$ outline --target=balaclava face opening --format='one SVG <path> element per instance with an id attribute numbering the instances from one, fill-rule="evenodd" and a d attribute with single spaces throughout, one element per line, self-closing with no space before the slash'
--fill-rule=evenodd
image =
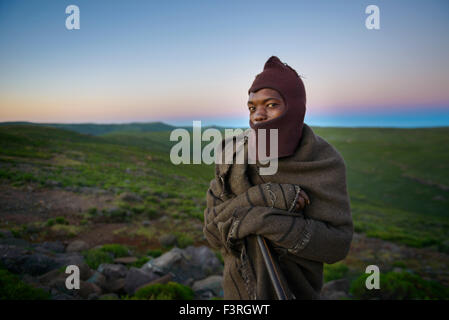
<path id="1" fill-rule="evenodd" d="M 259 129 L 266 129 L 266 148 L 267 158 L 270 158 L 270 129 L 278 129 L 278 158 L 290 156 L 294 153 L 299 143 L 302 133 L 306 108 L 306 95 L 304 85 L 301 79 L 295 70 L 286 64 L 282 63 L 278 57 L 272 56 L 267 61 L 264 66 L 264 70 L 256 76 L 254 81 L 248 91 L 248 94 L 264 88 L 269 88 L 278 91 L 283 98 L 286 105 L 286 110 L 279 117 L 259 123 L 254 124 L 249 120 L 250 127 L 255 131 L 257 139 Z M 262 154 L 262 158 L 266 158 Z M 258 141 L 256 144 L 256 151 Z"/>

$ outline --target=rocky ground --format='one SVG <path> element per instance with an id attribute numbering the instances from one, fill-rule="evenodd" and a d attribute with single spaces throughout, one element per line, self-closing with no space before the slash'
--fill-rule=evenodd
<path id="1" fill-rule="evenodd" d="M 197 299 L 222 298 L 222 265 L 215 252 L 209 249 L 202 235 L 201 221 L 165 215 L 150 219 L 137 217 L 130 222 L 105 221 L 97 217 L 82 225 L 85 214 L 91 209 L 115 211 L 118 195 L 95 188 L 62 188 L 55 181 L 54 186 L 37 188 L 32 184 L 18 188 L 0 184 L 0 263 L 10 271 L 19 275 L 25 282 L 50 292 L 53 299 L 112 299 L 133 295 L 137 288 L 153 283 L 177 282 L 192 288 Z M 352 277 L 361 274 L 369 264 L 375 264 L 384 272 L 405 270 L 417 274 L 426 280 L 432 280 L 449 287 L 449 255 L 430 248 L 414 248 L 375 238 L 369 238 L 362 234 L 355 233 L 349 254 L 342 263 L 350 269 L 344 275 L 334 277 L 324 285 L 322 293 L 324 299 L 339 299 L 350 298 L 349 289 Z M 94 269 L 87 266 L 83 252 L 88 249 L 97 248 L 111 243 L 124 245 L 136 249 L 127 256 L 118 258 L 111 263 L 104 263 Z M 81 273 L 81 290 L 68 290 L 65 286 L 65 267 L 72 264 L 79 266 Z M 139 258 L 133 254 L 145 255 L 151 249 L 168 248 L 175 247 L 156 258 L 148 257 L 149 261 L 140 267 L 130 266 Z M 174 227 L 193 235 L 190 245 L 182 249 L 177 247 L 179 235 L 173 233 Z M 45 226 L 46 221 L 62 216 L 68 223 L 61 229 Z M 130 193 L 122 193 L 119 200 L 132 203 L 138 197 Z M 10 230 L 26 225 L 22 234 L 18 235 Z"/>
<path id="2" fill-rule="evenodd" d="M 191 287 L 195 293 L 195 299 L 207 299 L 224 296 L 221 285 L 222 277 L 222 265 L 213 251 L 205 246 L 196 247 L 192 246 L 182 249 L 176 247 L 157 258 L 152 259 L 139 268 L 126 266 L 136 261 L 135 256 L 116 258 L 113 263 L 103 263 L 95 270 L 90 268 L 85 262 L 81 251 L 88 249 L 89 245 L 79 239 L 66 244 L 57 241 L 53 242 L 31 243 L 25 240 L 13 237 L 11 232 L 2 229 L 0 243 L 0 263 L 11 272 L 20 275 L 23 281 L 35 287 L 41 288 L 50 293 L 52 299 L 60 300 L 73 299 L 116 299 L 126 296 L 131 297 L 137 289 L 151 284 L 160 283 L 176 282 Z M 68 265 L 75 265 L 79 267 L 80 273 L 80 290 L 66 288 L 66 280 L 68 276 L 64 271 Z"/>

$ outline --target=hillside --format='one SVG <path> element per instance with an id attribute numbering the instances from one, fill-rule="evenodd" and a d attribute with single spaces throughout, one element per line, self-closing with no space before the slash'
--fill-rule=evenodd
<path id="1" fill-rule="evenodd" d="M 110 243 L 123 245 L 133 249 L 135 255 L 145 258 L 146 254 L 169 250 L 173 245 L 162 245 L 168 235 L 175 235 L 179 247 L 206 244 L 202 232 L 202 222 L 206 191 L 215 171 L 212 165 L 173 165 L 169 158 L 169 151 L 174 142 L 169 141 L 170 131 L 162 130 L 125 130 L 95 129 L 96 135 L 88 135 L 66 129 L 25 124 L 0 125 L 0 229 L 12 231 L 17 237 L 34 242 L 84 240 L 92 247 Z M 447 148 L 449 137 L 449 128 L 416 129 L 360 128 L 329 128 L 313 127 L 314 131 L 335 146 L 345 158 L 356 235 L 348 258 L 333 266 L 326 266 L 325 280 L 329 281 L 344 276 L 355 279 L 367 263 L 380 264 L 386 271 L 399 266 L 415 271 L 426 279 L 449 285 L 449 275 L 447 271 L 449 245 L 449 152 Z"/>

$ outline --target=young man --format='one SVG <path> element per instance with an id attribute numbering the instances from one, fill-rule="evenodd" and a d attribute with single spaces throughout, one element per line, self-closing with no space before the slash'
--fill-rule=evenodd
<path id="1" fill-rule="evenodd" d="M 345 258 L 349 250 L 353 232 L 353 227 L 346 181 L 346 166 L 340 153 L 326 141 L 314 133 L 310 127 L 304 123 L 306 97 L 303 83 L 296 71 L 273 56 L 265 64 L 263 72 L 257 75 L 249 91 L 248 107 L 250 114 L 250 128 L 257 134 L 260 129 L 267 129 L 266 144 L 270 142 L 269 129 L 278 129 L 278 171 L 271 175 L 259 175 L 260 163 L 252 164 L 247 159 L 250 143 L 245 142 L 243 148 L 234 148 L 234 158 L 241 152 L 245 152 L 245 164 L 216 164 L 216 173 L 207 192 L 207 207 L 204 212 L 205 219 L 203 231 L 212 248 L 220 249 L 224 260 L 224 273 L 223 286 L 225 299 L 277 299 L 257 241 L 258 234 L 268 240 L 282 275 L 282 289 L 290 292 L 288 296 L 298 299 L 319 299 L 323 281 L 323 263 L 333 263 Z M 224 144 L 234 141 L 226 140 Z"/>

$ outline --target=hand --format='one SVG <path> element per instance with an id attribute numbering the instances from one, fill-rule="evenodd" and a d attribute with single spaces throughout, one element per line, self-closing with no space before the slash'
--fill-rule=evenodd
<path id="1" fill-rule="evenodd" d="M 301 189 L 295 208 L 293 211 L 298 212 L 302 211 L 305 207 L 307 205 L 305 204 L 310 205 L 310 200 L 308 196 L 303 189 Z"/>

